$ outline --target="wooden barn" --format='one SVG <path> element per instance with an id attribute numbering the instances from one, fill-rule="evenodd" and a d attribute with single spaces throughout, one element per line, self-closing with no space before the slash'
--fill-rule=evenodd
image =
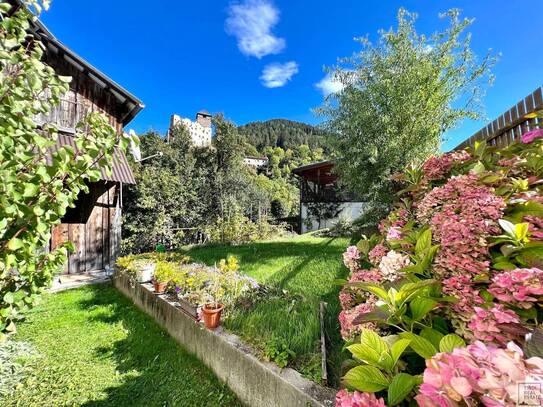
<path id="1" fill-rule="evenodd" d="M 113 170 L 110 176 L 103 174 L 101 181 L 89 185 L 90 193 L 79 195 L 75 208 L 71 208 L 62 220 L 62 224 L 54 228 L 50 245 L 51 249 L 68 240 L 74 243 L 76 250 L 70 256 L 64 272 L 70 274 L 77 274 L 103 270 L 114 263 L 120 249 L 121 229 L 122 183 L 134 184 L 135 180 L 125 156 L 121 151 L 117 151 L 114 159 Z M 63 97 L 60 104 L 49 115 L 36 118 L 38 123 L 54 123 L 60 130 L 57 146 L 70 145 L 75 146 L 74 137 L 76 124 L 89 113 L 98 111 L 106 115 L 111 125 L 119 132 L 141 111 L 143 105 L 138 99 L 65 46 L 39 21 L 35 21 L 31 23 L 31 31 L 46 45 L 45 62 L 52 67 L 60 75 L 73 77 L 70 89 Z M 15 7 L 22 7 L 21 3 L 17 0 L 12 2 Z"/>

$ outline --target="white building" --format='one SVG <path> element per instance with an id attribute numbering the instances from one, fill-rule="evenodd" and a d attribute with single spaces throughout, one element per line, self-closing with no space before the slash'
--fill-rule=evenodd
<path id="1" fill-rule="evenodd" d="M 195 122 L 187 118 L 182 118 L 174 113 L 171 117 L 167 139 L 169 141 L 174 127 L 181 124 L 186 127 L 191 137 L 192 143 L 195 147 L 210 147 L 212 140 L 211 114 L 204 110 L 197 112 Z"/>
<path id="2" fill-rule="evenodd" d="M 263 169 L 267 167 L 268 165 L 268 157 L 262 157 L 246 156 L 244 159 L 244 163 L 247 165 L 256 169 Z"/>

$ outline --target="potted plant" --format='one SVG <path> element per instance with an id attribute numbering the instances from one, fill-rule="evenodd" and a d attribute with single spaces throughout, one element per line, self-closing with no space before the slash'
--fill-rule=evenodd
<path id="1" fill-rule="evenodd" d="M 139 283 L 143 283 L 151 281 L 153 277 L 154 271 L 155 273 L 156 264 L 150 260 L 146 259 L 138 259 L 133 261 L 133 267 L 136 272 L 136 279 Z"/>
<path id="2" fill-rule="evenodd" d="M 173 263 L 165 262 L 158 262 L 156 268 L 154 275 L 153 282 L 154 289 L 156 294 L 160 294 L 164 293 L 170 281 L 175 278 L 175 266 Z"/>
<path id="3" fill-rule="evenodd" d="M 214 275 L 208 290 L 208 295 L 209 301 L 202 306 L 202 316 L 205 326 L 209 329 L 216 329 L 220 324 L 221 313 L 224 308 L 224 304 L 220 301 L 224 294 L 224 290 L 222 286 L 221 276 L 218 272 Z"/>

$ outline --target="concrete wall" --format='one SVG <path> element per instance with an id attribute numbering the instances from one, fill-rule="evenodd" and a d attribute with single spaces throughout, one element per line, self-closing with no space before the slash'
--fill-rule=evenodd
<path id="1" fill-rule="evenodd" d="M 155 295 L 151 285 L 132 284 L 126 276 L 117 274 L 114 278 L 114 285 L 141 309 L 151 316 L 175 339 L 212 369 L 214 373 L 232 389 L 243 403 L 249 406 L 262 407 L 332 406 L 335 392 L 320 386 L 304 378 L 297 372 L 291 369 L 279 369 L 276 365 L 259 360 L 255 351 L 236 336 L 225 332 L 220 328 L 215 331 L 210 331 L 186 315 L 172 303 L 161 296 Z"/>
<path id="2" fill-rule="evenodd" d="M 321 229 L 332 227 L 339 219 L 344 218 L 348 219 L 352 221 L 358 218 L 362 214 L 365 203 L 361 202 L 345 202 L 340 204 L 338 209 L 340 212 L 338 216 L 334 218 L 323 220 L 321 220 L 320 225 L 318 219 L 313 218 L 309 219 L 308 208 L 308 203 L 302 203 L 300 208 L 301 218 L 301 232 L 304 233 Z"/>

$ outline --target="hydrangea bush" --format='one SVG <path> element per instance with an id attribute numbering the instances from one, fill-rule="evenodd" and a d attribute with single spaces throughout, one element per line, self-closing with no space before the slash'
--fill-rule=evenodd
<path id="1" fill-rule="evenodd" d="M 537 129 L 523 135 L 521 142 L 502 149 L 479 144 L 472 149 L 452 152 L 430 158 L 419 167 L 413 167 L 394 178 L 402 188 L 394 209 L 379 225 L 379 233 L 348 248 L 344 254 L 344 262 L 351 272 L 340 293 L 342 309 L 339 318 L 341 333 L 352 356 L 343 379 L 344 388 L 337 395 L 336 406 L 388 406 L 417 404 L 421 406 L 514 406 L 521 400 L 519 383 L 543 382 L 543 347 L 525 338 L 543 338 L 538 326 L 543 314 L 543 130 Z M 522 349 L 531 346 L 528 359 Z"/>

